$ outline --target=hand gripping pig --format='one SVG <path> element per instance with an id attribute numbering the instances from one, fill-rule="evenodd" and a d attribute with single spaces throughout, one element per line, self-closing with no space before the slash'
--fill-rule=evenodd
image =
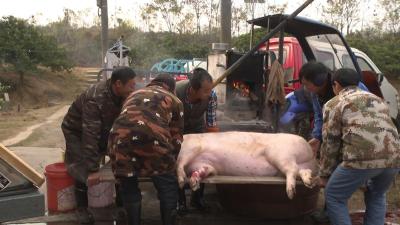
<path id="1" fill-rule="evenodd" d="M 292 199 L 295 193 L 296 178 L 299 176 L 307 187 L 313 187 L 313 182 L 312 175 L 316 168 L 316 162 L 314 158 L 312 149 L 306 140 L 299 136 L 291 134 L 279 133 L 274 134 L 266 133 L 244 132 L 237 132 L 232 132 L 210 133 L 184 135 L 184 140 L 178 157 L 177 166 L 177 174 L 180 187 L 182 188 L 189 173 L 189 183 L 192 189 L 198 189 L 201 180 L 209 176 L 216 175 L 239 176 L 274 176 L 282 174 L 286 175 L 286 189 L 288 197 Z"/>

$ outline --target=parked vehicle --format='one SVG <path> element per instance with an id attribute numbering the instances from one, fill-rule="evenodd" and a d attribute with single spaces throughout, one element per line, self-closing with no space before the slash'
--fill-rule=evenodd
<path id="1" fill-rule="evenodd" d="M 176 81 L 185 80 L 189 79 L 190 74 L 193 70 L 194 69 L 198 67 L 202 68 L 207 69 L 207 65 L 206 61 L 200 58 L 194 58 L 190 60 L 188 59 L 181 59 L 169 58 L 164 60 L 153 65 L 151 69 L 150 69 L 152 78 L 153 77 L 160 73 L 168 73 L 174 76 L 174 77 Z"/>
<path id="2" fill-rule="evenodd" d="M 362 72 L 365 73 L 373 74 L 380 87 L 380 91 L 390 108 L 390 113 L 392 118 L 396 118 L 398 114 L 398 109 L 399 105 L 397 100 L 398 94 L 397 90 L 392 86 L 372 60 L 363 52 L 355 48 L 351 48 L 351 49 Z M 292 37 L 285 37 L 283 47 L 283 68 L 290 72 L 285 74 L 288 77 L 284 77 L 288 85 L 285 88 L 286 93 L 289 93 L 301 87 L 299 82 L 289 82 L 292 80 L 298 80 L 299 76 L 298 74 L 302 65 L 307 62 L 307 60 L 302 51 L 301 47 L 296 38 Z M 314 41 L 310 40 L 311 49 L 320 61 L 333 71 L 343 67 L 355 69 L 349 54 L 344 46 L 329 43 L 321 41 Z M 269 46 L 269 50 L 277 54 L 279 50 L 279 38 L 270 39 Z M 266 45 L 261 48 L 265 50 Z"/>
<path id="3" fill-rule="evenodd" d="M 269 69 L 273 60 L 278 59 L 285 71 L 285 92 L 289 93 L 300 88 L 298 73 L 302 65 L 309 60 L 321 61 L 333 71 L 343 67 L 355 69 L 364 79 L 368 79 L 367 86 L 374 93 L 382 95 L 390 107 L 390 114 L 395 121 L 399 121 L 399 99 L 397 90 L 392 86 L 377 67 L 367 55 L 358 49 L 350 48 L 341 33 L 335 28 L 325 24 L 302 17 L 296 17 L 289 20 L 281 31 L 289 38 L 272 38 L 260 46 L 258 51 L 251 55 L 221 83 L 216 86 L 216 90 L 219 104 L 224 111 L 223 115 L 235 120 L 262 120 L 266 91 Z M 208 70 L 216 79 L 245 53 L 231 51 L 211 53 L 208 57 Z M 273 29 L 282 21 L 287 18 L 287 15 L 277 14 L 258 18 L 248 22 L 253 25 Z"/>

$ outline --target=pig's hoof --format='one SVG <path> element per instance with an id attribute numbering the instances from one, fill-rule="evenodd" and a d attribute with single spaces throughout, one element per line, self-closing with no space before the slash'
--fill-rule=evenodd
<path id="1" fill-rule="evenodd" d="M 185 179 L 182 177 L 178 177 L 178 183 L 180 188 L 182 189 L 184 187 L 185 183 Z"/>
<path id="2" fill-rule="evenodd" d="M 295 186 L 294 185 L 289 187 L 288 187 L 286 191 L 287 191 L 287 194 L 289 199 L 293 199 L 294 196 L 296 192 Z"/>
<path id="3" fill-rule="evenodd" d="M 302 180 L 306 187 L 312 188 L 314 185 L 314 183 L 312 177 L 312 171 L 309 169 L 303 169 L 299 171 L 299 174 Z"/>
<path id="4" fill-rule="evenodd" d="M 191 176 L 190 181 L 189 183 L 192 190 L 195 191 L 200 188 L 200 183 L 198 179 L 192 177 Z"/>

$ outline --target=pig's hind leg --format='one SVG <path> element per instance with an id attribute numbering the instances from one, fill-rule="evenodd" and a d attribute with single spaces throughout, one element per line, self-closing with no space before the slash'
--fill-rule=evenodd
<path id="1" fill-rule="evenodd" d="M 299 171 L 299 175 L 305 185 L 306 186 L 310 188 L 311 188 L 315 185 L 314 184 L 312 177 L 312 170 L 310 169 L 300 169 Z"/>
<path id="2" fill-rule="evenodd" d="M 303 163 L 300 163 L 299 166 L 299 175 L 301 178 L 306 187 L 313 188 L 316 184 L 316 180 L 317 179 L 313 178 L 313 170 L 316 171 L 316 162 L 313 157 L 311 159 Z"/>

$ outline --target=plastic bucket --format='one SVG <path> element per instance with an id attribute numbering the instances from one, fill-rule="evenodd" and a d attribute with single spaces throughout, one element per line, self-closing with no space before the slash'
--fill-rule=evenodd
<path id="1" fill-rule="evenodd" d="M 101 182 L 101 183 L 88 187 L 88 206 L 91 207 L 95 208 L 102 207 L 106 207 L 111 205 L 114 203 L 115 189 L 115 184 L 112 182 Z"/>
<path id="2" fill-rule="evenodd" d="M 64 163 L 56 163 L 45 166 L 45 171 L 44 173 L 46 177 L 47 191 L 47 206 L 49 213 L 53 213 L 64 212 L 70 211 L 76 208 L 76 205 L 74 189 L 74 181 L 72 177 L 68 173 Z"/>

